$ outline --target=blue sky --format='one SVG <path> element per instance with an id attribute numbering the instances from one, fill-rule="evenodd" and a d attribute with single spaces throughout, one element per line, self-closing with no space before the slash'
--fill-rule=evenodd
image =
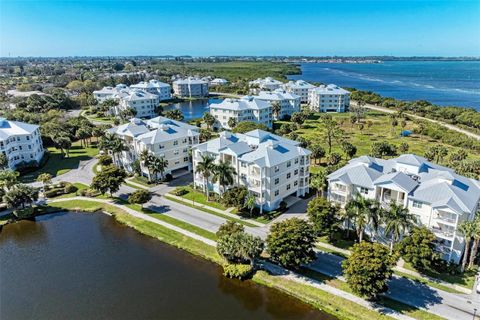
<path id="1" fill-rule="evenodd" d="M 48 1 L 20 1 L 0 0 L 0 56 L 132 55 L 315 55 L 391 55 L 480 56 L 480 1 L 242 1 Z"/>

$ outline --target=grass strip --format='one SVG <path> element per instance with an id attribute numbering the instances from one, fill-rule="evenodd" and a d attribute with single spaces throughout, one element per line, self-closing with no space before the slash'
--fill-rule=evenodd
<path id="1" fill-rule="evenodd" d="M 231 216 L 224 215 L 208 209 L 206 208 L 201 207 L 192 205 L 191 203 L 185 202 L 170 196 L 167 193 L 163 196 L 169 200 L 170 200 L 189 207 L 203 211 L 210 214 L 215 215 L 224 219 L 237 222 L 246 226 L 253 227 L 258 227 L 258 226 L 243 220 L 230 217 Z"/>
<path id="2" fill-rule="evenodd" d="M 128 207 L 133 210 L 146 214 L 153 217 L 157 219 L 168 223 L 178 227 L 196 234 L 208 239 L 216 241 L 217 237 L 216 237 L 215 233 L 213 233 L 193 225 L 183 221 L 174 218 L 151 210 L 146 208 L 142 208 L 139 204 L 124 204 Z"/>

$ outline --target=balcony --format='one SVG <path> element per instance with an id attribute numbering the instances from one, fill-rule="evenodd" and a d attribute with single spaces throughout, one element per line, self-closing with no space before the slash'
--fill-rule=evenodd
<path id="1" fill-rule="evenodd" d="M 432 230 L 434 233 L 436 235 L 442 238 L 452 239 L 454 235 L 455 232 L 453 228 L 451 229 L 443 228 L 438 226 L 434 226 L 433 225 Z"/>

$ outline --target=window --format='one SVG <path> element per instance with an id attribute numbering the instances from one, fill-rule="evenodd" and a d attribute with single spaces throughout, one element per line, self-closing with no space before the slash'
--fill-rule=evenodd
<path id="1" fill-rule="evenodd" d="M 241 162 L 241 166 L 242 168 L 246 168 L 247 166 L 248 165 L 244 162 Z"/>
<path id="2" fill-rule="evenodd" d="M 298 185 L 298 181 L 294 181 L 294 186 L 297 186 Z"/>
<path id="3" fill-rule="evenodd" d="M 412 207 L 417 208 L 422 208 L 423 203 L 419 201 L 414 200 L 412 204 Z"/>
<path id="4" fill-rule="evenodd" d="M 368 194 L 369 190 L 367 188 L 361 187 L 360 189 L 360 193 L 364 194 Z"/>
<path id="5" fill-rule="evenodd" d="M 174 146 L 178 145 L 178 140 L 175 140 L 173 143 Z"/>
<path id="6" fill-rule="evenodd" d="M 277 196 L 279 195 L 279 190 L 275 190 L 274 195 Z"/>
<path id="7" fill-rule="evenodd" d="M 287 175 L 287 179 L 290 179 L 291 177 L 291 173 L 288 173 Z"/>
<path id="8" fill-rule="evenodd" d="M 179 150 L 175 150 L 174 153 L 174 155 L 178 155 L 179 154 Z"/>
<path id="9" fill-rule="evenodd" d="M 275 178 L 275 185 L 279 184 L 279 178 Z"/>
<path id="10" fill-rule="evenodd" d="M 295 169 L 294 171 L 294 175 L 298 175 L 298 169 Z"/>
<path id="11" fill-rule="evenodd" d="M 290 167 L 291 165 L 291 161 L 288 161 L 287 163 L 287 167 Z"/>
<path id="12" fill-rule="evenodd" d="M 184 162 L 188 162 L 189 160 L 189 158 L 188 157 L 184 157 Z"/>
<path id="13" fill-rule="evenodd" d="M 275 170 L 274 168 L 275 172 L 275 173 L 279 171 L 279 166 L 275 166 Z"/>
<path id="14" fill-rule="evenodd" d="M 289 183 L 286 187 L 286 190 L 290 190 L 291 189 L 291 185 Z"/>

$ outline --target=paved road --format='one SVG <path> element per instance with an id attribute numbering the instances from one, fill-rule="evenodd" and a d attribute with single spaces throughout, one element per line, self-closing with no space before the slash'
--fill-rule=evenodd
<path id="1" fill-rule="evenodd" d="M 480 300 L 472 301 L 470 295 L 454 294 L 432 288 L 418 282 L 404 278 L 394 276 L 389 282 L 389 290 L 386 295 L 394 299 L 409 305 L 414 305 L 415 307 L 425 309 L 432 313 L 448 319 L 463 320 L 469 320 L 473 319 L 474 308 L 480 309 Z M 319 252 L 317 256 L 317 260 L 310 265 L 311 268 L 322 273 L 335 277 L 340 277 L 342 280 L 341 262 L 344 258 L 331 254 Z"/>

